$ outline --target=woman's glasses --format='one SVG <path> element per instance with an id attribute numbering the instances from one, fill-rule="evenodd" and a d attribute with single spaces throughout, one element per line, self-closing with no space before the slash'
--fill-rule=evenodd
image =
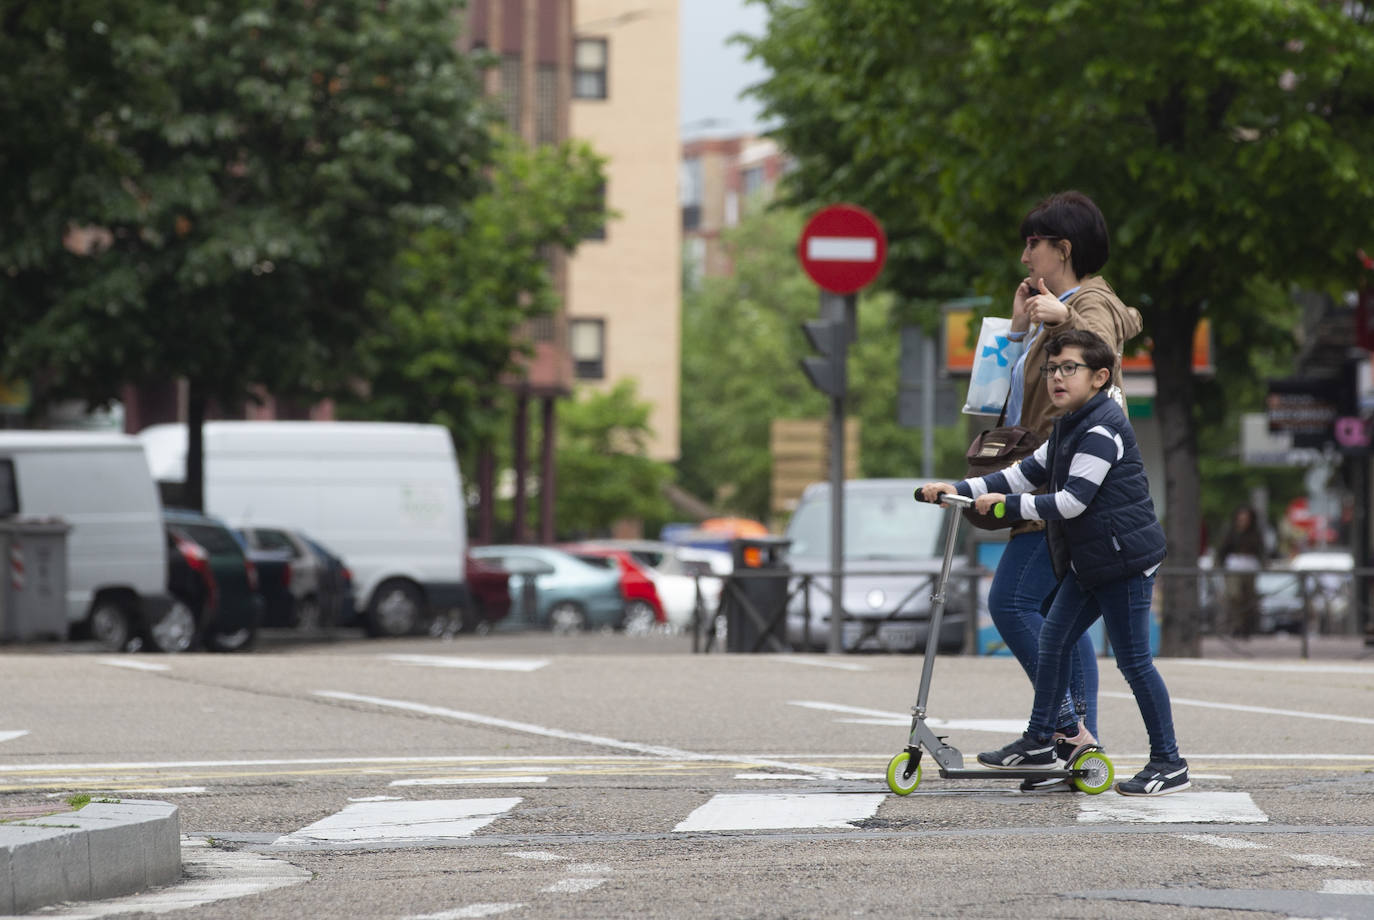
<path id="1" fill-rule="evenodd" d="M 1074 376 L 1079 368 L 1091 368 L 1087 364 L 1076 362 L 1065 362 L 1061 364 L 1044 364 L 1040 369 L 1041 375 L 1046 378 L 1057 375 L 1066 378 Z"/>
<path id="2" fill-rule="evenodd" d="M 1025 245 L 1027 249 L 1033 249 L 1038 241 L 1056 241 L 1062 239 L 1062 237 L 1034 235 L 1030 235 L 1025 238 Z"/>

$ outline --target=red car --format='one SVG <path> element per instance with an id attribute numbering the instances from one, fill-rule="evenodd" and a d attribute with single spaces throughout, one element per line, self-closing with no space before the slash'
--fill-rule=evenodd
<path id="1" fill-rule="evenodd" d="M 666 624 L 667 618 L 654 581 L 647 568 L 625 550 L 596 546 L 586 546 L 574 544 L 558 547 L 587 563 L 608 568 L 618 565 L 621 575 L 621 592 L 626 602 L 623 629 L 626 634 L 643 634 L 660 625 Z"/>
<path id="2" fill-rule="evenodd" d="M 511 608 L 511 598 L 509 590 L 509 574 L 494 561 L 478 559 L 465 553 L 465 573 L 471 604 L 463 613 L 462 629 L 466 632 L 489 632 L 493 624 L 507 616 Z"/>

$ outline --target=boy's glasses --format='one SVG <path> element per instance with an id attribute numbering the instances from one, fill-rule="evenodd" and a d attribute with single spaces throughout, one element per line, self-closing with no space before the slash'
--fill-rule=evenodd
<path id="1" fill-rule="evenodd" d="M 1067 378 L 1074 376 L 1079 368 L 1089 368 L 1090 366 L 1086 364 L 1077 362 L 1065 362 L 1061 364 L 1044 364 L 1040 369 L 1042 377 L 1060 376 Z"/>

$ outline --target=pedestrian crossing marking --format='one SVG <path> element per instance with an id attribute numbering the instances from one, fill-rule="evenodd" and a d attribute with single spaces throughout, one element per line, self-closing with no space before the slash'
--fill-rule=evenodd
<path id="1" fill-rule="evenodd" d="M 1241 792 L 1208 792 L 1186 791 L 1157 797 L 1095 796 L 1081 803 L 1078 818 L 1079 823 L 1218 823 L 1235 824 L 1268 822 L 1268 816 L 1258 808 L 1249 794 Z"/>
<path id="2" fill-rule="evenodd" d="M 696 809 L 674 828 L 675 832 L 817 828 L 852 829 L 854 822 L 874 817 L 880 804 L 887 798 L 886 794 L 780 794 L 720 794 Z"/>
<path id="3" fill-rule="evenodd" d="M 350 804 L 341 811 L 276 840 L 272 846 L 319 842 L 354 843 L 468 837 L 493 822 L 522 801 L 519 797 L 429 801 L 358 802 Z"/>

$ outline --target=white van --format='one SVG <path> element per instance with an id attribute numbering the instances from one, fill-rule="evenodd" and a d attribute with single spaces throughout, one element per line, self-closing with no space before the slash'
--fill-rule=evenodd
<path id="1" fill-rule="evenodd" d="M 67 573 L 67 622 L 72 634 L 89 635 L 114 651 L 128 648 L 131 640 L 167 615 L 172 605 L 167 589 L 166 547 L 159 498 L 137 438 L 112 432 L 0 431 L 0 515 L 55 516 L 65 520 L 71 528 L 66 537 Z"/>
<path id="2" fill-rule="evenodd" d="M 373 635 L 403 635 L 421 630 L 443 614 L 468 603 L 465 581 L 466 521 L 458 463 L 449 433 L 443 426 L 399 423 L 361 422 L 214 421 L 204 423 L 204 510 L 236 527 L 279 526 L 301 531 L 341 556 L 353 574 L 355 601 Z M 154 478 L 165 487 L 185 485 L 187 431 L 184 424 L 155 425 L 139 433 Z"/>

